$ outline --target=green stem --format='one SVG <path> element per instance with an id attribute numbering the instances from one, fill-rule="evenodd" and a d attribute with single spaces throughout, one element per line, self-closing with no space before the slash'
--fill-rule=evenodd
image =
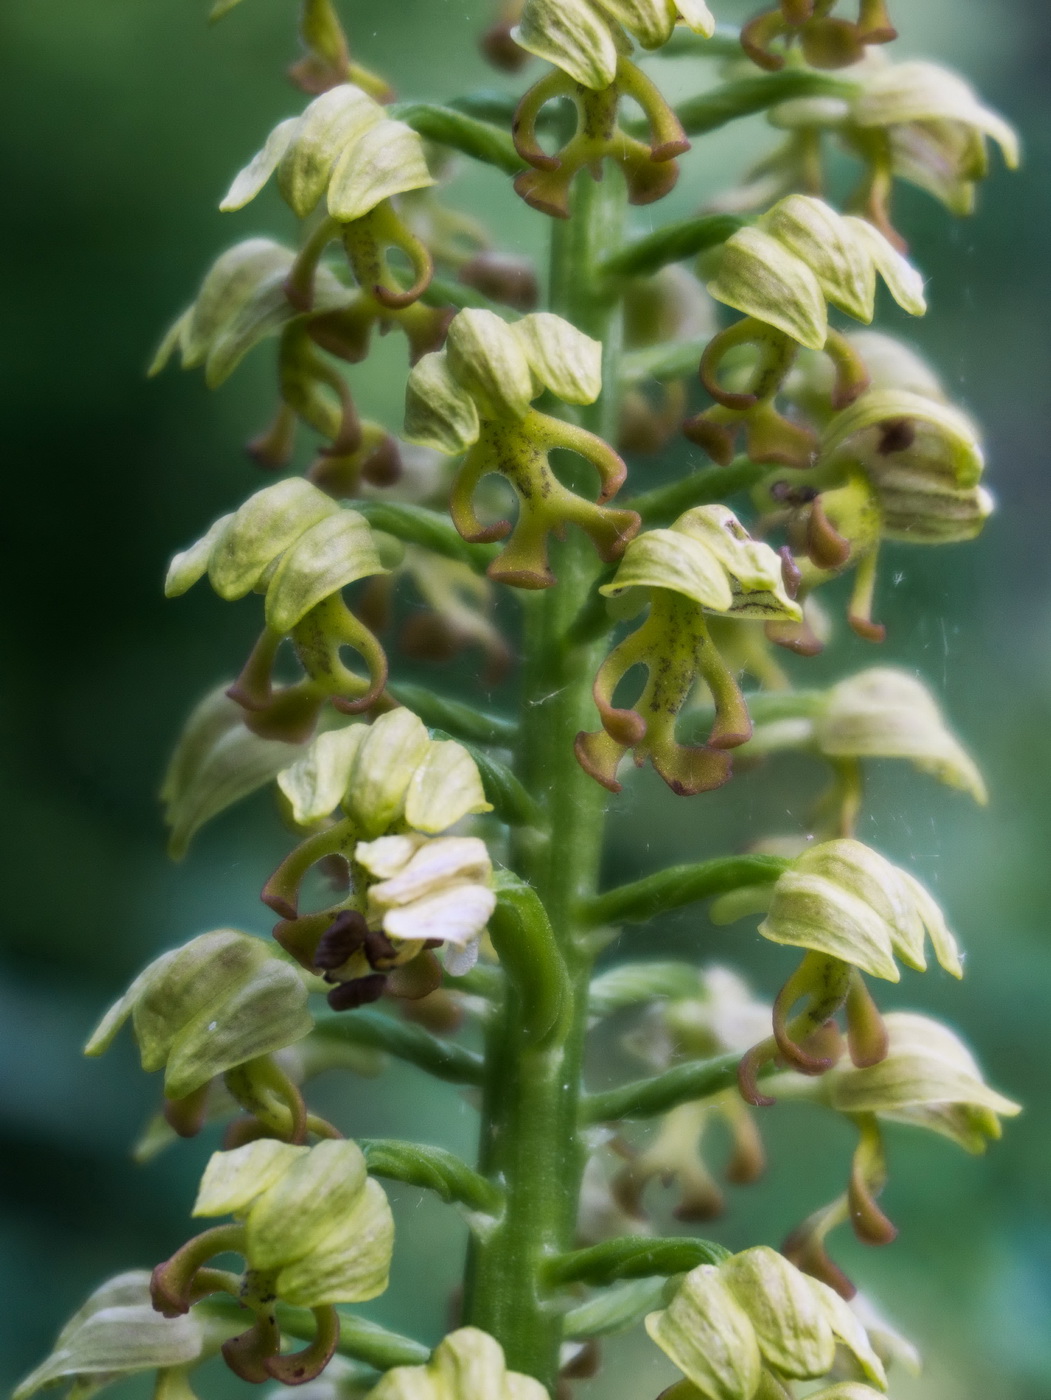
<path id="1" fill-rule="evenodd" d="M 674 866 L 580 902 L 578 917 L 586 928 L 610 923 L 643 923 L 660 914 L 697 901 L 751 886 L 773 883 L 791 863 L 784 858 L 762 855 L 747 855 L 718 858 L 706 862 Z"/>
<path id="2" fill-rule="evenodd" d="M 345 1013 L 319 1019 L 312 1034 L 320 1040 L 331 1040 L 380 1050 L 417 1066 L 438 1079 L 457 1084 L 478 1084 L 483 1078 L 483 1065 L 479 1056 L 461 1046 L 440 1039 L 418 1026 L 366 1009 L 359 1009 L 350 1014 Z"/>
<path id="3" fill-rule="evenodd" d="M 501 1341 L 510 1368 L 532 1375 L 554 1391 L 562 1332 L 561 1310 L 541 1285 L 543 1261 L 571 1249 L 584 1156 L 577 1121 L 592 951 L 575 910 L 596 891 L 602 847 L 605 793 L 576 763 L 572 751 L 577 732 L 595 727 L 591 685 L 601 659 L 601 642 L 571 643 L 567 632 L 593 588 L 601 567 L 587 539 L 575 533 L 553 550 L 557 586 L 525 599 L 526 637 L 523 714 L 516 763 L 517 774 L 545 811 L 546 830 L 517 832 L 512 854 L 514 868 L 542 902 L 562 964 L 567 994 L 556 1024 L 538 1041 L 530 982 L 510 974 L 504 1015 L 495 1018 L 488 1040 L 481 1134 L 481 1169 L 506 1192 L 506 1206 L 497 1229 L 473 1244 L 468 1269 L 465 1318 Z M 597 403 L 576 413 L 576 422 L 612 442 L 616 436 L 620 327 L 615 294 L 601 285 L 596 269 L 620 247 L 626 193 L 618 170 L 608 167 L 600 184 L 579 176 L 573 194 L 571 220 L 554 226 L 549 306 L 604 345 L 604 393 Z"/>
<path id="4" fill-rule="evenodd" d="M 725 467 L 716 466 L 703 469 L 691 475 L 633 498 L 628 504 L 640 514 L 647 525 L 660 525 L 669 523 L 685 511 L 696 506 L 724 501 L 727 497 L 757 486 L 770 472 L 770 467 L 754 463 L 746 457 L 739 457 Z"/>
<path id="5" fill-rule="evenodd" d="M 586 1124 L 610 1122 L 625 1118 L 639 1119 L 660 1115 L 681 1104 L 714 1096 L 735 1084 L 740 1054 L 731 1053 L 713 1059 L 679 1065 L 651 1078 L 631 1082 L 611 1090 L 586 1096 L 581 1103 L 581 1123 Z"/>

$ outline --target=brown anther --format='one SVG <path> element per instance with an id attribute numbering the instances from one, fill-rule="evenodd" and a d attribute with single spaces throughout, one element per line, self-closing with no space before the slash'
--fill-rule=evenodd
<path id="1" fill-rule="evenodd" d="M 313 958 L 314 967 L 321 972 L 332 971 L 344 965 L 351 956 L 363 948 L 369 935 L 369 929 L 363 915 L 358 910 L 345 910 L 339 913 L 322 935 Z"/>
<path id="2" fill-rule="evenodd" d="M 353 1010 L 376 1001 L 383 995 L 386 986 L 387 978 L 385 974 L 373 974 L 366 977 L 358 978 L 335 987 L 327 994 L 328 1005 L 335 1011 Z"/>
<path id="3" fill-rule="evenodd" d="M 878 453 L 885 456 L 904 451 L 912 447 L 916 437 L 916 428 L 913 420 L 906 418 L 883 421 L 879 426 L 880 438 L 877 448 Z"/>

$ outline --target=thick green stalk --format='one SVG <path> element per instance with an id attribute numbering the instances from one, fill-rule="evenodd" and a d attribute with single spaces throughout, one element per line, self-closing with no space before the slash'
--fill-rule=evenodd
<path id="1" fill-rule="evenodd" d="M 497 1227 L 471 1247 L 466 1294 L 466 1320 L 492 1333 L 504 1347 L 509 1366 L 555 1388 L 562 1331 L 561 1313 L 541 1282 L 543 1262 L 572 1248 L 578 1194 L 584 1161 L 577 1123 L 592 950 L 575 910 L 596 891 L 602 847 L 605 793 L 576 763 L 572 749 L 577 733 L 596 724 L 590 686 L 601 659 L 602 640 L 572 645 L 567 632 L 602 570 L 589 541 L 575 533 L 552 550 L 557 586 L 525 599 L 526 629 L 523 708 L 515 771 L 544 810 L 545 829 L 519 832 L 513 852 L 514 869 L 532 886 L 546 908 L 571 993 L 554 1028 L 537 1043 L 527 1003 L 528 985 L 510 978 L 505 1014 L 495 1019 L 487 1049 L 481 1136 L 481 1169 L 506 1193 L 506 1205 Z M 578 422 L 609 440 L 615 439 L 620 331 L 617 304 L 596 271 L 620 244 L 625 192 L 617 170 L 609 170 L 598 186 L 586 175 L 576 181 L 570 222 L 554 226 L 550 308 L 604 344 L 604 393 L 599 402 L 579 413 Z"/>

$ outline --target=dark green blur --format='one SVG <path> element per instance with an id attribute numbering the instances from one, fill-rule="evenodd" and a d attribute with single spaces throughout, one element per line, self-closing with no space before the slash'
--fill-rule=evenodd
<path id="1" fill-rule="evenodd" d="M 289 231 L 290 219 L 271 194 L 237 217 L 215 212 L 226 182 L 274 122 L 302 105 L 281 74 L 294 53 L 292 0 L 250 0 L 210 31 L 203 0 L 5 0 L 0 7 L 0 169 L 3 173 L 0 416 L 6 486 L 2 514 L 2 939 L 0 990 L 0 1387 L 9 1385 L 44 1353 L 59 1325 L 95 1283 L 125 1267 L 154 1264 L 184 1239 L 197 1175 L 213 1139 L 181 1147 L 140 1171 L 126 1150 L 159 1090 L 139 1073 L 127 1043 L 101 1063 L 79 1059 L 79 1046 L 102 1008 L 155 952 L 224 923 L 266 932 L 257 890 L 287 842 L 266 798 L 247 803 L 204 832 L 182 866 L 168 864 L 154 795 L 168 747 L 192 701 L 239 666 L 258 620 L 253 601 L 226 606 L 205 591 L 166 604 L 159 587 L 167 557 L 263 482 L 240 449 L 268 411 L 267 352 L 257 352 L 219 395 L 208 395 L 198 374 L 143 379 L 151 348 L 221 247 L 257 231 Z M 880 653 L 843 637 L 829 656 L 796 669 L 807 684 L 887 659 L 917 667 L 936 687 L 989 779 L 994 801 L 985 813 L 897 765 L 876 771 L 862 835 L 938 890 L 969 955 L 962 987 L 937 973 L 880 990 L 884 1003 L 930 1008 L 966 1031 L 995 1085 L 1027 1105 L 984 1159 L 904 1129 L 890 1134 L 889 1212 L 903 1228 L 897 1245 L 876 1253 L 836 1236 L 837 1252 L 931 1356 L 927 1379 L 894 1390 L 930 1400 L 1038 1400 L 1051 1378 L 1051 1105 L 1045 1036 L 1051 1019 L 1051 471 L 1049 464 L 1051 134 L 1051 32 L 1042 0 L 899 0 L 906 47 L 960 66 L 1023 131 L 1027 161 L 1019 177 L 996 168 L 974 220 L 958 225 L 924 196 L 904 194 L 897 207 L 929 282 L 930 318 L 908 331 L 938 362 L 949 386 L 985 425 L 999 513 L 977 546 L 887 552 L 879 604 L 890 638 Z M 721 852 L 802 817 L 815 775 L 788 759 L 687 805 L 644 777 L 615 804 L 609 863 L 617 879 Z M 402 96 L 439 99 L 495 82 L 473 48 L 487 0 L 346 0 L 349 29 L 363 60 L 391 77 Z M 774 1165 L 761 1185 L 731 1192 L 733 1211 L 714 1231 L 729 1245 L 779 1241 L 789 1226 L 839 1188 L 850 1134 L 813 1112 L 785 1107 L 765 1117 Z M 462 1235 L 450 1213 L 404 1187 L 393 1289 L 369 1314 L 431 1342 L 446 1328 Z M 472 1153 L 473 1110 L 456 1091 L 400 1066 L 381 1080 L 322 1085 L 324 1104 L 354 1136 L 413 1136 Z M 735 960 L 771 995 L 789 960 L 746 930 L 715 930 L 696 912 L 623 934 L 619 951 Z M 461 196 L 509 248 L 539 254 L 547 228 L 493 171 L 465 173 Z M 738 139 L 752 152 L 767 138 L 759 121 L 700 144 L 662 218 L 680 218 L 729 176 Z M 634 1338 L 610 1346 L 609 1400 L 646 1400 L 670 1380 L 654 1349 Z M 353 377 L 364 410 L 397 426 L 404 351 L 390 342 Z M 408 668 L 412 680 L 468 688 L 474 661 L 454 672 Z M 668 63 L 678 97 L 692 90 L 690 62 Z M 201 1394 L 231 1393 L 219 1370 Z M 721 18 L 738 18 L 742 6 L 712 0 Z"/>

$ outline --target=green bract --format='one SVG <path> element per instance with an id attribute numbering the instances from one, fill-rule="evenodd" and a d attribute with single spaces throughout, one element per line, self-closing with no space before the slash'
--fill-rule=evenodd
<path id="1" fill-rule="evenodd" d="M 123 1024 L 130 1016 L 144 1071 L 163 1070 L 166 1097 L 177 1101 L 226 1071 L 298 1041 L 310 1032 L 314 1023 L 307 1007 L 307 992 L 300 975 L 259 940 L 232 930 L 219 930 L 196 937 L 184 947 L 165 954 L 140 973 L 123 997 L 114 1004 L 88 1041 L 84 1052 L 93 1057 L 106 1051 Z"/>
<path id="2" fill-rule="evenodd" d="M 858 841 L 846 839 L 827 842 L 807 850 L 775 884 L 767 918 L 758 926 L 761 934 L 772 941 L 804 948 L 842 961 L 893 983 L 901 979 L 895 958 L 918 970 L 925 970 L 924 940 L 929 936 L 939 963 L 954 976 L 961 977 L 963 970 L 956 944 L 935 901 L 919 882 Z"/>
<path id="3" fill-rule="evenodd" d="M 353 1141 L 325 1141 L 309 1149 L 265 1139 L 230 1152 L 212 1154 L 194 1208 L 194 1216 L 234 1215 L 245 1223 L 245 1255 L 250 1268 L 273 1275 L 276 1294 L 287 1302 L 312 1309 L 339 1302 L 360 1302 L 377 1296 L 386 1289 L 393 1245 L 394 1226 L 386 1196 L 379 1184 L 367 1178 L 364 1156 Z"/>
<path id="4" fill-rule="evenodd" d="M 543 1386 L 531 1377 L 507 1369 L 502 1348 L 491 1336 L 474 1327 L 464 1327 L 447 1335 L 435 1349 L 427 1366 L 399 1366 L 389 1370 L 369 1394 L 369 1400 L 543 1400 L 547 1393 Z"/>
<path id="5" fill-rule="evenodd" d="M 150 1274 L 136 1269 L 114 1277 L 97 1289 L 60 1331 L 50 1355 L 14 1389 L 13 1400 L 27 1400 L 39 1391 L 63 1381 L 73 1381 L 71 1394 L 87 1396 L 130 1375 L 146 1371 L 185 1367 L 202 1359 L 206 1349 L 207 1329 L 194 1315 L 166 1319 L 153 1309 L 150 1297 Z"/>

